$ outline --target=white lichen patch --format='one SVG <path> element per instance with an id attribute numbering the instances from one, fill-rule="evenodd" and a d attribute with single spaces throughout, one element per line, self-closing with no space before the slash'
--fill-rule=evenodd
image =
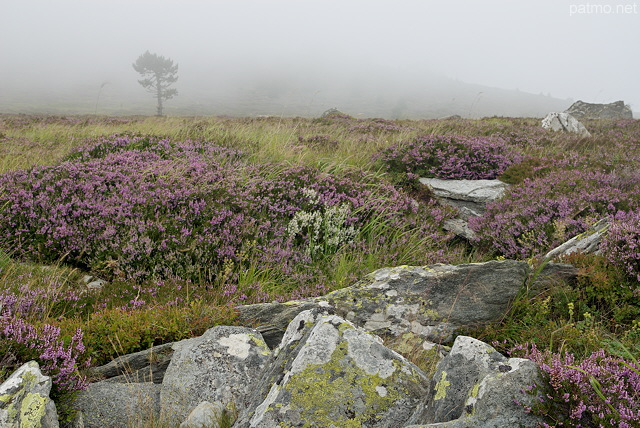
<path id="1" fill-rule="evenodd" d="M 385 379 L 392 375 L 396 370 L 394 360 L 384 355 L 371 351 L 379 348 L 383 346 L 373 340 L 372 336 L 365 332 L 358 329 L 344 330 L 343 337 L 348 342 L 348 356 L 353 360 L 357 367 L 361 369 L 368 375 L 378 375 L 380 378 Z M 401 355 L 389 350 L 389 353 L 398 359 L 402 359 Z"/>
<path id="2" fill-rule="evenodd" d="M 300 373 L 309 365 L 321 365 L 329 362 L 340 338 L 340 334 L 338 330 L 337 325 L 343 324 L 345 321 L 335 315 L 325 316 L 314 326 L 312 331 L 304 346 L 291 366 L 291 374 Z"/>
<path id="3" fill-rule="evenodd" d="M 243 333 L 239 334 L 232 334 L 227 337 L 223 337 L 218 339 L 218 343 L 223 346 L 227 347 L 227 353 L 241 359 L 245 359 L 249 356 L 249 352 L 251 347 L 250 343 L 249 343 L 251 339 L 248 334 Z"/>
<path id="4" fill-rule="evenodd" d="M 394 297 L 398 296 L 398 294 L 397 290 L 392 289 L 385 292 L 385 295 L 388 297 Z"/>
<path id="5" fill-rule="evenodd" d="M 278 355 L 282 349 L 286 349 L 290 344 L 301 339 L 305 332 L 307 331 L 304 327 L 311 323 L 315 323 L 316 315 L 310 310 L 306 310 L 299 313 L 290 323 L 282 339 L 280 344 L 276 350 L 274 355 Z"/>
<path id="6" fill-rule="evenodd" d="M 375 388 L 378 393 L 380 397 L 386 397 L 387 393 L 387 389 L 383 386 L 376 386 Z"/>

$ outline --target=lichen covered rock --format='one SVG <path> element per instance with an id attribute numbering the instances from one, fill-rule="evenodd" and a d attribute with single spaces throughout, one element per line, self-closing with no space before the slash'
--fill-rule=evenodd
<path id="1" fill-rule="evenodd" d="M 432 399 L 426 406 L 425 419 L 419 421 L 415 418 L 409 421 L 417 425 L 409 425 L 414 428 L 423 427 L 508 427 L 512 426 L 535 427 L 542 420 L 524 411 L 524 407 L 516 402 L 531 405 L 535 397 L 524 392 L 528 386 L 542 383 L 538 368 L 533 361 L 516 358 L 506 358 L 489 345 L 473 338 L 464 336 L 458 336 L 449 354 L 439 363 L 432 381 Z"/>
<path id="2" fill-rule="evenodd" d="M 19 367 L 0 387 L 0 426 L 4 428 L 19 428 L 23 427 L 46 428 L 55 428 L 59 426 L 55 403 L 48 397 L 52 386 L 51 378 L 41 373 L 37 362 L 31 361 Z"/>
<path id="3" fill-rule="evenodd" d="M 277 359 L 274 363 L 275 370 L 266 376 L 271 380 L 270 388 L 261 390 L 262 400 L 252 412 L 247 412 L 236 427 L 296 427 L 300 426 L 375 427 L 402 426 L 403 422 L 409 419 L 420 401 L 428 400 L 429 380 L 422 371 L 399 354 L 383 346 L 380 339 L 371 335 L 338 316 L 317 314 L 306 310 L 292 321 L 277 352 Z"/>
<path id="4" fill-rule="evenodd" d="M 260 379 L 267 363 L 272 360 L 272 353 L 259 333 L 249 328 L 239 327 L 218 326 L 208 330 L 203 336 L 178 342 L 174 346 L 175 352 L 164 376 L 160 398 L 162 419 L 177 425 L 184 421 L 193 409 L 203 401 L 214 402 L 218 401 L 224 404 L 233 403 L 239 411 L 243 410 L 255 382 Z"/>
<path id="5" fill-rule="evenodd" d="M 410 332 L 432 342 L 439 343 L 451 340 L 454 330 L 463 327 L 478 325 L 499 320 L 504 314 L 526 280 L 529 270 L 526 262 L 506 260 L 460 265 L 444 265 L 440 264 L 421 267 L 402 266 L 377 270 L 353 286 L 338 290 L 316 300 L 326 302 L 334 309 L 336 314 L 375 334 L 396 337 Z"/>

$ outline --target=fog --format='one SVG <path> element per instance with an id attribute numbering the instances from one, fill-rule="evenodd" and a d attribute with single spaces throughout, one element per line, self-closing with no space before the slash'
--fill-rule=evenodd
<path id="1" fill-rule="evenodd" d="M 316 116 L 332 106 L 355 116 L 401 118 L 440 117 L 455 114 L 473 117 L 494 115 L 515 116 L 542 116 L 548 111 L 563 111 L 575 100 L 604 103 L 623 100 L 636 112 L 640 111 L 640 4 L 622 0 L 594 4 L 560 0 L 528 1 L 326 0 L 3 0 L 0 17 L 0 113 L 98 114 L 102 115 L 155 114 L 155 99 L 136 82 L 140 78 L 131 65 L 146 49 L 179 63 L 178 96 L 164 104 L 166 115 L 223 115 L 242 116 L 265 115 Z"/>

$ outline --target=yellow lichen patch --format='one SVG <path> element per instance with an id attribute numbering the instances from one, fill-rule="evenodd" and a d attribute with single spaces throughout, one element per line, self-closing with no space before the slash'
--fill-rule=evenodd
<path id="1" fill-rule="evenodd" d="M 442 374 L 441 380 L 437 382 L 435 387 L 436 389 L 436 393 L 434 397 L 434 400 L 439 400 L 445 398 L 447 389 L 450 385 L 450 382 L 446 380 L 447 374 L 444 370 Z"/>
<path id="2" fill-rule="evenodd" d="M 475 384 L 470 393 L 470 396 L 473 397 L 477 397 L 479 392 L 480 384 L 476 383 L 478 384 Z"/>
<path id="3" fill-rule="evenodd" d="M 46 407 L 47 397 L 34 393 L 28 393 L 22 402 L 20 413 L 20 424 L 21 428 L 41 428 L 41 422 L 46 413 Z"/>
<path id="4" fill-rule="evenodd" d="M 377 375 L 369 375 L 363 370 L 350 363 L 348 355 L 348 342 L 342 342 L 335 349 L 328 363 L 320 365 L 310 364 L 302 371 L 291 377 L 285 387 L 291 393 L 291 407 L 301 411 L 304 426 L 328 426 L 332 424 L 342 427 L 361 427 L 365 422 L 375 420 L 396 402 L 401 394 L 397 389 L 389 387 L 389 383 L 393 383 L 395 379 L 383 379 Z M 367 404 L 364 409 L 357 410 L 363 401 Z M 381 394 L 381 386 L 386 393 Z"/>

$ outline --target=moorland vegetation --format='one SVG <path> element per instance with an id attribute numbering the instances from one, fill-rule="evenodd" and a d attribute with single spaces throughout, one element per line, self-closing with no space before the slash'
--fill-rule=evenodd
<path id="1" fill-rule="evenodd" d="M 349 285 L 371 271 L 385 266 L 477 262 L 501 258 L 520 259 L 540 267 L 546 252 L 606 217 L 611 223 L 598 255 L 573 254 L 563 260 L 580 268 L 575 282 L 551 284 L 544 289 L 524 289 L 500 323 L 463 332 L 495 345 L 498 350 L 537 361 L 553 387 L 533 411 L 546 416 L 550 426 L 633 426 L 640 418 L 640 162 L 640 120 L 585 121 L 592 138 L 543 131 L 537 119 L 510 118 L 404 121 L 361 119 L 339 114 L 318 119 L 286 118 L 71 117 L 0 115 L 0 381 L 24 362 L 35 358 L 54 381 L 54 397 L 59 404 L 86 385 L 84 369 L 151 346 L 199 335 L 216 324 L 234 325 L 236 305 L 318 296 Z M 419 177 L 484 179 L 496 177 L 512 185 L 502 199 L 488 205 L 486 214 L 470 223 L 479 238 L 470 243 L 444 230 L 443 222 L 456 216 L 455 209 L 439 204 L 418 181 Z M 82 279 L 86 274 L 106 280 L 104 287 L 89 291 Z"/>

